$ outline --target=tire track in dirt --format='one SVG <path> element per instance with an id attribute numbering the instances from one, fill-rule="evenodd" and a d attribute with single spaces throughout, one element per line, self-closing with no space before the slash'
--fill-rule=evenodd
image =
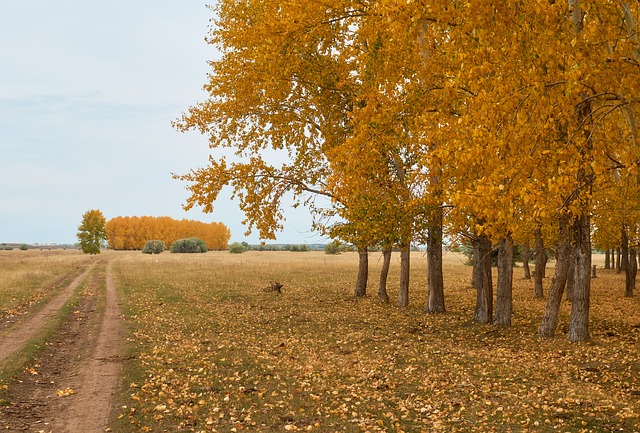
<path id="1" fill-rule="evenodd" d="M 117 413 L 117 397 L 122 385 L 122 374 L 125 360 L 124 351 L 125 331 L 119 303 L 117 289 L 112 276 L 111 266 L 108 262 L 106 270 L 98 268 L 86 278 L 84 292 L 73 312 L 52 338 L 48 341 L 44 350 L 32 366 L 12 381 L 3 403 L 0 407 L 0 431 L 40 433 L 95 433 L 109 431 L 109 424 Z"/>
<path id="2" fill-rule="evenodd" d="M 95 335 L 95 348 L 84 364 L 80 366 L 80 370 L 77 376 L 76 395 L 72 396 L 71 403 L 50 425 L 53 432 L 83 433 L 103 432 L 107 429 L 116 407 L 116 396 L 120 389 L 124 358 L 123 353 L 124 329 L 117 291 L 109 265 L 107 269 L 106 282 L 106 297 L 105 306 L 98 332 Z"/>
<path id="3" fill-rule="evenodd" d="M 81 274 L 77 277 L 58 294 L 49 301 L 45 305 L 42 309 L 31 316 L 17 322 L 12 326 L 5 330 L 0 336 L 0 367 L 4 364 L 6 360 L 28 343 L 31 340 L 36 337 L 39 333 L 51 320 L 70 298 L 77 287 L 84 280 L 96 264 L 92 264 Z"/>

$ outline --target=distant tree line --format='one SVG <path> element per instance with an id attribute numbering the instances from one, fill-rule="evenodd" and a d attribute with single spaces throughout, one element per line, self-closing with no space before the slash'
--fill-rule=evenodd
<path id="1" fill-rule="evenodd" d="M 118 250 L 142 250 L 148 240 L 158 240 L 169 246 L 179 239 L 196 237 L 203 240 L 209 250 L 227 250 L 230 234 L 230 230 L 222 223 L 217 222 L 207 223 L 186 219 L 178 220 L 168 217 L 132 216 L 134 217 L 116 217 L 109 220 L 106 224 L 106 235 L 109 249 Z"/>

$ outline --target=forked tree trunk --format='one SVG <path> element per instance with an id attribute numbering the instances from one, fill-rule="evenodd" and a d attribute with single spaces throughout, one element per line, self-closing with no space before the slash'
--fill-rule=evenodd
<path id="1" fill-rule="evenodd" d="M 625 297 L 632 297 L 634 293 L 636 282 L 637 271 L 637 267 L 636 252 L 634 248 L 629 249 L 627 270 L 625 272 Z"/>
<path id="2" fill-rule="evenodd" d="M 425 312 L 430 314 L 439 313 L 443 313 L 446 311 L 445 306 L 442 266 L 442 248 L 443 236 L 442 223 L 443 219 L 442 208 L 438 208 L 432 213 L 429 229 L 427 243 L 428 273 L 428 303 Z"/>
<path id="3" fill-rule="evenodd" d="M 387 293 L 387 281 L 390 265 L 392 253 L 392 248 L 388 247 L 383 250 L 383 261 L 382 268 L 380 273 L 380 277 L 378 293 L 379 300 L 384 303 L 389 303 L 389 297 Z"/>
<path id="4" fill-rule="evenodd" d="M 498 275 L 496 297 L 496 304 L 494 324 L 500 326 L 511 326 L 512 306 L 513 260 L 513 240 L 509 234 L 501 241 L 498 252 Z"/>
<path id="5" fill-rule="evenodd" d="M 590 217 L 586 211 L 583 215 L 575 220 L 574 231 L 576 246 L 576 281 L 574 287 L 568 339 L 573 342 L 584 341 L 589 340 L 589 319 L 590 297 L 591 269 Z"/>
<path id="6" fill-rule="evenodd" d="M 557 248 L 557 253 L 555 271 L 549 290 L 547 301 L 545 309 L 538 332 L 541 337 L 553 337 L 557 328 L 559 317 L 560 306 L 564 289 L 567 283 L 567 278 L 570 267 L 570 262 L 574 260 L 573 249 L 571 245 L 571 233 L 567 216 L 562 216 L 560 220 L 559 231 L 559 242 Z"/>
<path id="7" fill-rule="evenodd" d="M 478 249 L 478 254 L 479 260 L 477 266 L 476 285 L 477 297 L 474 318 L 475 321 L 483 324 L 490 324 L 493 320 L 493 291 L 491 269 L 491 242 L 485 234 L 474 238 L 474 247 Z"/>
<path id="8" fill-rule="evenodd" d="M 610 269 L 611 267 L 611 256 L 610 251 L 608 248 L 605 252 L 605 262 L 604 269 Z"/>
<path id="9" fill-rule="evenodd" d="M 366 296 L 367 283 L 368 279 L 368 251 L 366 247 L 358 249 L 359 259 L 359 263 L 358 274 L 355 289 L 355 297 L 362 297 Z"/>
<path id="10" fill-rule="evenodd" d="M 408 306 L 409 302 L 409 287 L 410 265 L 410 244 L 405 245 L 400 245 L 401 253 L 401 262 L 400 285 L 398 293 L 398 307 L 404 307 Z"/>
<path id="11" fill-rule="evenodd" d="M 546 259 L 547 256 L 541 231 L 538 227 L 535 232 L 535 246 L 536 254 L 534 270 L 534 294 L 536 298 L 544 298 L 543 285 L 543 279 L 545 275 Z"/>
<path id="12" fill-rule="evenodd" d="M 522 245 L 523 265 L 524 275 L 524 279 L 529 280 L 531 279 L 531 273 L 530 269 L 529 262 L 531 255 L 530 247 L 529 246 L 529 242 L 527 241 L 526 243 Z"/>

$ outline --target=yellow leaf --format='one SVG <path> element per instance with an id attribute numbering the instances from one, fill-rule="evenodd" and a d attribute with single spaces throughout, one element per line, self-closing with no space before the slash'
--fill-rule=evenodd
<path id="1" fill-rule="evenodd" d="M 56 395 L 60 397 L 70 396 L 71 395 L 76 394 L 76 392 L 72 389 L 68 387 L 63 390 L 58 390 L 56 391 Z"/>

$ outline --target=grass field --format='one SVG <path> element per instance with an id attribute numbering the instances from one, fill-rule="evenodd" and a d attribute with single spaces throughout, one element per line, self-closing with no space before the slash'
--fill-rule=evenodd
<path id="1" fill-rule="evenodd" d="M 69 282 L 82 263 L 86 263 L 88 258 L 76 250 L 62 251 L 42 251 L 32 250 L 24 251 L 15 249 L 8 251 L 4 250 L 0 251 L 0 320 L 13 316 L 18 316 L 27 312 L 36 304 L 44 299 Z"/>
<path id="2" fill-rule="evenodd" d="M 514 326 L 505 329 L 473 323 L 474 293 L 469 287 L 470 268 L 460 256 L 449 254 L 445 260 L 446 315 L 430 316 L 422 314 L 426 299 L 426 259 L 420 252 L 412 255 L 411 307 L 404 309 L 378 303 L 376 295 L 380 255 L 372 253 L 369 297 L 355 301 L 352 294 L 358 256 L 352 253 L 332 257 L 322 253 L 248 252 L 237 256 L 222 252 L 193 255 L 110 253 L 126 310 L 131 358 L 117 431 L 261 431 L 372 432 L 491 431 L 640 432 L 640 304 L 637 297 L 623 298 L 623 276 L 603 270 L 593 282 L 591 321 L 592 342 L 572 345 L 565 340 L 570 303 L 564 303 L 558 336 L 550 340 L 537 338 L 536 330 L 545 302 L 533 299 L 532 282 L 521 280 L 522 268 L 515 269 Z M 397 285 L 398 258 L 394 256 L 389 289 L 392 299 Z M 260 290 L 276 280 L 285 285 L 281 295 Z"/>

